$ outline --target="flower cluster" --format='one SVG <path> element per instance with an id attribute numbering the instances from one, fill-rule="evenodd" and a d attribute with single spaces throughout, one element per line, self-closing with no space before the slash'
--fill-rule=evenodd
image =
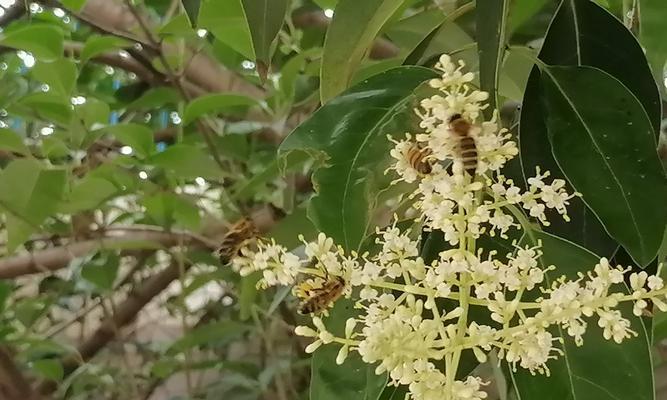
<path id="1" fill-rule="evenodd" d="M 423 131 L 396 142 L 391 154 L 396 161 L 392 168 L 400 180 L 416 184 L 412 197 L 425 231 L 441 231 L 450 247 L 427 259 L 420 252 L 421 244 L 409 230 L 401 230 L 395 225 L 376 231 L 377 252 L 360 254 L 345 252 L 323 233 L 313 242 L 305 242 L 305 256 L 298 257 L 276 243 L 264 243 L 254 250 L 244 249 L 232 266 L 243 274 L 260 270 L 263 275 L 260 284 L 266 286 L 296 284 L 295 294 L 304 299 L 325 287 L 324 282 L 332 276 L 341 278 L 346 287 L 327 298 L 326 310 L 341 295 L 355 298 L 358 314 L 347 321 L 344 333 L 331 332 L 324 321 L 316 315 L 312 316 L 313 327 L 298 326 L 295 333 L 314 339 L 305 351 L 312 352 L 322 345 L 334 343 L 341 346 L 336 362 L 343 363 L 350 351 L 356 351 L 366 363 L 376 365 L 376 373 L 388 373 L 391 384 L 408 386 L 410 398 L 417 400 L 473 400 L 487 398 L 482 379 L 470 376 L 462 380 L 456 378 L 462 352 L 469 351 L 482 363 L 492 350 L 515 369 L 520 367 L 534 373 L 549 374 L 548 360 L 561 356 L 559 331 L 581 346 L 589 322 L 596 321 L 605 338 L 619 343 L 636 334 L 618 308 L 623 302 L 632 302 L 634 315 L 641 315 L 651 302 L 662 310 L 667 310 L 667 290 L 659 277 L 640 272 L 631 274 L 629 290 L 624 290 L 623 283 L 627 269 L 611 265 L 604 257 L 586 274 L 556 278 L 555 266 L 544 264 L 541 242 L 533 238 L 530 218 L 544 225 L 548 224 L 546 213 L 551 210 L 567 219 L 566 205 L 573 195 L 565 191 L 565 182 L 559 179 L 548 181 L 549 173 L 538 170 L 523 190 L 498 171 L 517 154 L 516 145 L 505 130 L 499 128 L 496 116 L 487 121 L 481 120 L 487 94 L 471 88 L 472 73 L 462 73 L 463 64 L 456 65 L 445 55 L 437 65 L 443 76 L 428 83 L 439 93 L 421 101 L 418 113 Z M 485 235 L 506 237 L 511 229 L 525 229 L 528 242 L 512 243 L 514 250 L 507 255 L 479 248 L 477 239 Z M 451 121 L 454 116 L 470 122 L 470 128 L 466 133 L 474 142 L 476 153 L 476 171 L 470 174 L 461 156 L 461 134 L 453 131 Z M 422 149 L 431 167 L 428 173 L 416 169 L 410 151 L 415 145 Z M 493 323 L 484 325 L 472 319 L 472 308 L 485 309 Z M 316 277 L 308 280 L 299 279 L 301 275 Z"/>

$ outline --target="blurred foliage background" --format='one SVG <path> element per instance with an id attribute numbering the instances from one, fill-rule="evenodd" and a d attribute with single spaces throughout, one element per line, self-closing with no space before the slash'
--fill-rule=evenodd
<path id="1" fill-rule="evenodd" d="M 264 234 L 293 249 L 299 246 L 297 235 L 314 238 L 316 231 L 306 212 L 314 190 L 328 190 L 311 183 L 311 172 L 328 160 L 317 152 L 277 152 L 287 135 L 347 87 L 401 64 L 431 67 L 443 52 L 466 62 L 472 71 L 479 69 L 480 20 L 474 2 L 451 0 L 130 0 L 0 1 L 0 257 L 0 393 L 3 399 L 249 399 L 280 400 L 309 398 L 310 356 L 303 353 L 303 342 L 292 333 L 299 320 L 289 290 L 257 291 L 255 276 L 240 277 L 221 264 L 213 252 L 232 225 L 243 217 L 251 218 Z M 497 100 L 505 127 L 515 128 L 528 77 L 558 2 L 551 0 L 506 0 L 505 49 L 497 70 Z M 664 93 L 663 67 L 667 56 L 666 6 L 655 0 L 600 0 L 595 3 L 613 15 L 640 39 L 660 90 Z M 398 207 L 396 192 L 382 193 L 369 211 L 370 226 L 383 226 Z M 659 393 L 663 388 L 662 347 L 656 346 Z M 322 219 L 339 204 L 319 202 L 316 215 Z M 316 121 L 307 126 L 315 133 L 321 128 Z M 403 398 L 392 391 L 381 398 Z M 411 121 L 398 121 L 396 125 L 404 129 Z M 385 168 L 379 159 L 376 168 L 380 175 Z M 611 58 L 616 43 L 609 43 Z"/>

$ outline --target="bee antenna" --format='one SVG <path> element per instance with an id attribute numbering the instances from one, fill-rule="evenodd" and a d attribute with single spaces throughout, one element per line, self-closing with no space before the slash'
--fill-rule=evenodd
<path id="1" fill-rule="evenodd" d="M 449 121 L 450 123 L 454 121 L 455 120 L 462 118 L 462 115 L 458 113 L 454 114 L 449 118 Z"/>

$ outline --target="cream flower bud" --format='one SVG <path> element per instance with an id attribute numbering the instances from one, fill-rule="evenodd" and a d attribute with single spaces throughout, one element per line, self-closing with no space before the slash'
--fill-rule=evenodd
<path id="1" fill-rule="evenodd" d="M 323 343 L 320 339 L 317 340 L 310 344 L 305 348 L 305 352 L 309 354 L 312 353 L 318 349 Z"/>
<path id="2" fill-rule="evenodd" d="M 309 337 L 317 337 L 318 333 L 314 330 L 311 328 L 307 326 L 297 326 L 294 331 L 296 335 L 300 336 Z"/>
<path id="3" fill-rule="evenodd" d="M 336 360 L 336 364 L 340 365 L 343 364 L 349 353 L 349 346 L 347 345 L 343 345 L 345 346 L 342 346 L 337 355 Z"/>

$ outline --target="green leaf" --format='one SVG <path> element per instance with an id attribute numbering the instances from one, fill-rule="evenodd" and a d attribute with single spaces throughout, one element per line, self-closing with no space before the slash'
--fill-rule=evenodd
<path id="1" fill-rule="evenodd" d="M 183 144 L 178 144 L 169 147 L 163 152 L 153 155 L 148 161 L 149 163 L 163 168 L 175 175 L 176 178 L 192 179 L 199 177 L 214 179 L 219 177 L 219 171 L 218 167 L 208 153 L 195 146 Z"/>
<path id="2" fill-rule="evenodd" d="M 550 67 L 542 72 L 545 100 L 546 125 L 553 153 L 560 167 L 576 190 L 582 193 L 584 202 L 593 210 L 603 223 L 610 235 L 620 242 L 640 266 L 645 266 L 656 256 L 667 221 L 667 209 L 663 207 L 667 194 L 667 181 L 655 149 L 657 145 L 651 124 L 642 106 L 623 84 L 605 72 L 591 67 Z"/>
<path id="3" fill-rule="evenodd" d="M 315 351 L 312 358 L 311 373 L 310 398 L 320 400 L 358 399 L 375 400 L 379 398 L 385 388 L 387 380 L 387 374 L 375 375 L 375 366 L 365 363 L 357 352 L 351 352 L 341 367 L 335 361 L 341 345 L 332 343 L 321 347 Z M 331 316 L 325 319 L 325 324 L 330 331 L 336 335 L 344 335 L 344 327 L 346 319 L 356 316 L 357 312 L 354 308 L 352 300 L 344 299 L 339 299 L 331 312 Z"/>
<path id="4" fill-rule="evenodd" d="M 62 197 L 65 183 L 66 175 L 64 170 L 47 170 L 37 161 L 33 159 L 20 159 L 11 162 L 0 174 L 0 207 L 6 212 L 8 236 L 7 248 L 12 251 L 38 229 L 40 224 L 49 216 L 55 212 Z"/>
<path id="5" fill-rule="evenodd" d="M 201 221 L 198 209 L 193 203 L 182 197 L 172 193 L 160 193 L 152 196 L 148 196 L 143 199 L 143 204 L 146 209 L 146 214 L 158 224 L 165 227 L 171 226 L 175 223 L 187 229 L 196 230 L 198 229 Z"/>
<path id="6" fill-rule="evenodd" d="M 193 27 L 197 25 L 198 16 L 200 11 L 201 4 L 201 0 L 181 0 L 183 7 L 185 10 L 188 18 L 190 22 Z"/>
<path id="7" fill-rule="evenodd" d="M 159 34 L 163 36 L 170 35 L 180 36 L 183 37 L 193 36 L 196 34 L 192 28 L 190 20 L 188 16 L 184 14 L 178 14 L 172 18 L 172 19 L 159 29 Z"/>
<path id="8" fill-rule="evenodd" d="M 86 1 L 87 0 L 61 0 L 61 2 L 68 10 L 78 11 L 82 9 Z"/>
<path id="9" fill-rule="evenodd" d="M 38 61 L 31 70 L 34 78 L 49 85 L 50 90 L 65 97 L 70 98 L 75 88 L 77 76 L 77 68 L 73 60 L 65 58 L 60 58 L 50 62 L 42 61 Z"/>
<path id="10" fill-rule="evenodd" d="M 126 124 L 120 124 L 107 127 L 106 130 L 122 143 L 132 148 L 134 153 L 143 158 L 152 154 L 155 147 L 153 139 L 153 133 L 150 129 L 143 125 L 130 123 Z"/>
<path id="11" fill-rule="evenodd" d="M 142 95 L 127 106 L 128 109 L 136 110 L 137 109 L 150 109 L 159 108 L 168 104 L 176 104 L 180 101 L 180 96 L 174 88 L 168 87 L 155 87 L 157 88 L 152 88 L 143 93 Z"/>
<path id="12" fill-rule="evenodd" d="M 81 121 L 87 129 L 96 129 L 107 124 L 109 120 L 110 110 L 109 104 L 106 102 L 92 97 L 88 97 L 85 103 L 77 106 L 74 111 L 76 115 Z M 84 138 L 83 143 L 86 147 L 99 138 L 94 134 L 90 134 Z"/>
<path id="13" fill-rule="evenodd" d="M 510 34 L 515 31 L 534 16 L 547 4 L 548 0 L 515 0 L 510 3 L 508 19 L 507 32 Z"/>
<path id="14" fill-rule="evenodd" d="M 53 121 L 61 125 L 69 125 L 72 115 L 72 107 L 69 99 L 51 92 L 38 92 L 28 94 L 17 101 L 13 106 L 9 108 L 9 112 L 15 112 L 33 118 L 37 116 L 49 122 Z"/>
<path id="15" fill-rule="evenodd" d="M 83 63 L 103 53 L 131 46 L 131 44 L 128 40 L 115 36 L 97 35 L 93 33 L 86 41 L 80 55 L 80 59 Z"/>
<path id="16" fill-rule="evenodd" d="M 201 5 L 198 22 L 200 27 L 208 30 L 215 36 L 217 40 L 227 45 L 248 59 L 255 60 L 255 51 L 253 47 L 253 42 L 244 10 L 240 0 L 227 0 L 223 1 L 209 0 L 202 0 Z"/>
<path id="17" fill-rule="evenodd" d="M 168 349 L 167 354 L 172 355 L 182 352 L 191 348 L 205 345 L 212 346 L 221 346 L 239 338 L 248 331 L 249 327 L 247 325 L 231 320 L 224 320 L 210 323 L 196 328 L 190 331 L 181 338 L 173 343 Z"/>
<path id="18" fill-rule="evenodd" d="M 248 320 L 252 315 L 253 309 L 256 305 L 256 301 L 259 290 L 257 284 L 261 276 L 261 273 L 258 272 L 242 277 L 239 287 L 239 296 L 238 300 L 239 312 L 239 317 L 241 321 Z"/>
<path id="19" fill-rule="evenodd" d="M 246 96 L 235 94 L 210 94 L 208 95 L 200 96 L 190 102 L 186 107 L 184 111 L 183 122 L 184 125 L 188 125 L 201 116 L 209 113 L 216 112 L 216 113 L 231 109 L 234 107 L 245 106 L 252 106 L 258 104 L 256 100 Z"/>
<path id="20" fill-rule="evenodd" d="M 23 50 L 31 53 L 38 59 L 44 61 L 52 61 L 62 57 L 63 53 L 63 41 L 64 39 L 62 30 L 53 25 L 39 24 L 31 24 L 8 32 L 0 37 L 0 45 Z"/>
<path id="21" fill-rule="evenodd" d="M 617 400 L 621 399 L 654 400 L 652 370 L 649 337 L 641 319 L 633 315 L 631 303 L 626 303 L 619 308 L 625 318 L 630 320 L 632 329 L 638 333 L 637 337 L 625 339 L 621 345 L 603 338 L 601 330 L 594 321 L 590 321 L 584 339 L 584 346 L 578 347 L 565 331 L 558 334 L 565 339 L 562 348 L 564 354 L 557 359 L 549 361 L 550 376 L 540 375 L 532 375 L 526 370 L 518 368 L 518 372 L 512 373 L 512 381 L 520 399 L 560 400 L 565 399 Z M 541 266 L 556 265 L 558 270 L 545 273 L 550 283 L 563 274 L 572 279 L 578 279 L 578 273 L 592 269 L 599 261 L 599 257 L 583 248 L 555 236 L 540 232 L 533 232 L 537 239 L 542 241 L 542 249 Z M 627 293 L 627 289 L 619 285 L 619 289 Z"/>
<path id="22" fill-rule="evenodd" d="M 353 87 L 321 108 L 309 119 L 292 132 L 285 140 L 278 151 L 283 156 L 291 150 L 304 150 L 326 158 L 326 167 L 316 170 L 313 179 L 317 194 L 310 202 L 309 215 L 317 227 L 349 250 L 357 250 L 369 228 L 369 214 L 374 204 L 375 194 L 382 190 L 381 177 L 389 157 L 390 143 L 385 136 L 384 128 L 398 112 L 405 108 L 413 91 L 424 81 L 436 76 L 434 72 L 420 67 L 399 67 L 373 77 Z M 401 117 L 406 121 L 410 117 Z"/>
<path id="23" fill-rule="evenodd" d="M 82 180 L 75 184 L 65 203 L 64 201 L 60 211 L 73 214 L 83 211 L 95 209 L 103 203 L 118 194 L 119 190 L 113 183 L 106 179 L 87 174 Z"/>
<path id="24" fill-rule="evenodd" d="M 42 359 L 31 362 L 32 369 L 40 376 L 45 379 L 55 381 L 61 381 L 64 376 L 64 370 L 62 365 L 60 361 L 56 359 Z"/>
<path id="25" fill-rule="evenodd" d="M 234 199 L 238 201 L 246 201 L 252 199 L 256 194 L 260 187 L 276 179 L 281 175 L 294 170 L 302 166 L 307 161 L 308 157 L 302 153 L 297 153 L 286 156 L 282 163 L 278 160 L 268 163 L 264 169 L 247 180 L 240 180 L 229 189 L 229 191 Z"/>
<path id="26" fill-rule="evenodd" d="M 470 36 L 453 21 L 459 14 L 455 12 L 445 14 L 439 9 L 429 9 L 400 20 L 387 28 L 386 35 L 400 50 L 399 57 L 404 60 L 404 65 L 419 65 L 421 61 L 428 59 L 437 54 L 459 52 L 451 57 L 456 58 L 461 55 L 461 48 L 472 47 L 469 53 L 473 53 L 475 42 Z M 467 65 L 475 65 L 465 58 Z"/>
<path id="27" fill-rule="evenodd" d="M 484 111 L 487 118 L 491 117 L 494 109 L 499 108 L 498 95 L 499 73 L 504 55 L 504 51 L 506 40 L 505 34 L 507 14 L 509 7 L 509 0 L 481 1 L 476 5 L 478 50 L 479 54 L 479 69 L 480 89 L 489 93 L 489 107 Z"/>
<path id="28" fill-rule="evenodd" d="M 399 24 L 404 22 L 416 25 L 414 29 L 420 32 L 425 27 L 431 28 L 421 40 L 416 45 L 411 43 L 408 47 L 412 49 L 405 59 L 403 65 L 423 65 L 427 63 L 432 63 L 433 59 L 445 53 L 449 54 L 456 61 L 457 59 L 465 62 L 469 69 L 474 70 L 478 66 L 477 43 L 467 32 L 453 21 L 476 6 L 474 2 L 468 2 L 445 16 L 438 10 L 428 10 L 402 20 Z M 440 18 L 442 22 L 438 25 L 432 28 L 427 19 Z"/>
<path id="29" fill-rule="evenodd" d="M 355 72 L 359 66 L 366 52 L 385 23 L 401 5 L 404 0 L 366 0 L 361 2 L 354 0 L 340 0 L 337 6 L 333 18 L 326 35 L 320 77 L 321 81 L 320 96 L 323 104 L 330 100 L 347 88 Z"/>
<path id="30" fill-rule="evenodd" d="M 30 151 L 24 143 L 22 137 L 18 134 L 10 129 L 4 128 L 0 128 L 0 149 L 18 153 L 24 155 L 29 155 Z"/>
<path id="31" fill-rule="evenodd" d="M 667 60 L 667 37 L 665 36 L 664 23 L 667 18 L 667 8 L 659 2 L 648 0 L 639 0 L 639 18 L 640 40 L 646 52 L 646 55 L 651 66 L 656 80 L 660 86 L 664 88 L 664 71 Z"/>
<path id="32" fill-rule="evenodd" d="M 81 271 L 81 277 L 93 284 L 98 291 L 103 292 L 109 291 L 113 289 L 118 273 L 120 262 L 119 256 L 111 252 L 106 252 L 95 257 L 83 265 Z"/>
<path id="33" fill-rule="evenodd" d="M 262 75 L 262 67 L 265 71 L 270 67 L 274 41 L 283 24 L 287 10 L 288 0 L 241 0 L 251 35 L 258 71 Z"/>
<path id="34" fill-rule="evenodd" d="M 539 58 L 547 64 L 558 65 L 590 65 L 605 71 L 621 81 L 643 104 L 656 133 L 660 122 L 660 103 L 659 94 L 642 50 L 630 32 L 612 15 L 594 3 L 587 0 L 571 0 L 562 2 L 549 28 Z M 536 66 L 529 76 L 522 104 L 519 139 L 523 170 L 526 177 L 534 175 L 535 167 L 539 166 L 544 170 L 550 170 L 554 178 L 563 177 L 553 157 L 541 106 L 540 73 Z M 608 236 L 599 220 L 579 199 L 572 199 L 569 211 L 572 221 L 568 223 L 561 222 L 556 218 L 552 219 L 552 224 L 547 230 L 582 245 L 603 256 L 610 256 L 617 246 Z"/>

